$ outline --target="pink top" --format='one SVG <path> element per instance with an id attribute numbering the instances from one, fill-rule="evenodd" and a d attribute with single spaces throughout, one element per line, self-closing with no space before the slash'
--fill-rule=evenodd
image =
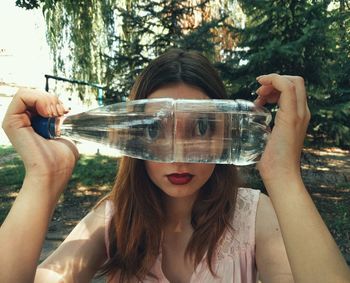
<path id="1" fill-rule="evenodd" d="M 237 198 L 236 206 L 233 223 L 234 232 L 229 231 L 225 232 L 219 244 L 213 263 L 213 268 L 218 277 L 213 277 L 207 265 L 205 256 L 201 261 L 192 275 L 190 282 L 195 283 L 199 282 L 204 283 L 226 283 L 230 282 L 235 283 L 257 283 L 257 271 L 255 263 L 255 223 L 257 206 L 260 191 L 246 188 L 239 188 Z M 162 254 L 160 253 L 151 271 L 155 275 L 157 276 L 158 280 L 148 277 L 143 282 L 151 283 L 155 282 L 164 283 L 169 283 L 162 270 L 161 264 L 162 262 Z M 105 233 L 106 239 L 106 247 L 108 247 L 108 230 L 113 210 L 113 205 L 109 200 L 106 204 L 106 229 Z M 110 283 L 118 283 L 117 276 L 107 281 Z M 136 278 L 133 282 L 137 282 Z"/>

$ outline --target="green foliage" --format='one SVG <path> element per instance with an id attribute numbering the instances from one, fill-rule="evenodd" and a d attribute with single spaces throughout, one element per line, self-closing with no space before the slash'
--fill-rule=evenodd
<path id="1" fill-rule="evenodd" d="M 323 82 L 325 77 L 324 75 L 327 61 L 323 59 L 331 57 L 332 39 L 329 35 L 328 29 L 329 21 L 325 14 L 325 8 L 323 3 L 309 3 L 309 1 L 283 1 L 284 5 L 280 5 L 280 1 L 269 1 L 269 5 L 264 1 L 240 1 L 244 12 L 248 15 L 247 27 L 239 32 L 240 40 L 239 44 L 240 48 L 235 54 L 243 64 L 239 65 L 232 79 L 237 81 L 241 87 L 241 91 L 246 91 L 247 85 L 259 75 L 273 72 L 287 74 L 303 76 L 307 82 L 319 84 Z"/>
<path id="2" fill-rule="evenodd" d="M 103 77 L 106 67 L 102 65 L 102 56 L 111 48 L 113 43 L 110 39 L 114 33 L 114 15 L 115 1 L 81 0 L 77 1 L 65 0 L 58 1 L 54 0 L 16 0 L 16 5 L 29 9 L 41 7 L 47 23 L 47 38 L 51 51 L 54 62 L 54 75 L 100 84 L 103 85 Z M 88 93 L 84 87 L 80 87 L 78 91 Z"/>
<path id="3" fill-rule="evenodd" d="M 101 83 L 101 75 L 103 72 L 103 67 L 101 64 L 101 57 L 105 50 L 109 48 L 111 43 L 107 38 L 110 34 L 113 24 L 113 18 L 111 12 L 115 7 L 107 1 L 88 0 L 80 1 L 67 1 L 44 1 L 43 10 L 47 23 L 47 37 L 53 53 L 56 67 L 55 73 L 61 75 L 87 81 Z M 68 50 L 68 62 L 65 56 Z M 102 17 L 105 21 L 100 21 Z M 71 65 L 66 63 L 71 62 Z"/>
<path id="4" fill-rule="evenodd" d="M 111 186 L 113 185 L 117 170 L 117 160 L 113 158 L 107 156 L 99 155 L 83 155 L 79 160 L 71 178 L 69 185 L 70 187 L 74 187 L 79 184 L 84 186 L 97 187 L 103 185 L 107 185 Z"/>
<path id="5" fill-rule="evenodd" d="M 16 0 L 16 5 L 23 8 L 28 9 L 28 10 L 31 9 L 39 8 L 40 6 L 40 2 L 43 2 L 40 0 Z"/>
<path id="6" fill-rule="evenodd" d="M 255 76 L 273 72 L 283 74 L 299 75 L 305 78 L 309 97 L 309 105 L 313 114 L 309 131 L 313 138 L 314 143 L 331 143 L 337 146 L 350 147 L 349 112 L 350 90 L 350 5 L 348 0 L 287 0 L 255 1 L 245 0 L 233 1 L 201 0 L 203 1 L 173 0 L 114 0 L 102 1 L 94 0 L 80 1 L 62 0 L 16 0 L 17 5 L 27 8 L 42 7 L 47 23 L 47 34 L 55 62 L 55 74 L 76 79 L 97 83 L 106 86 L 106 101 L 117 101 L 127 96 L 135 78 L 149 61 L 170 47 L 199 50 L 208 56 L 215 64 L 220 71 L 230 96 L 237 98 L 252 99 L 251 93 L 256 89 Z M 241 12 L 240 7 L 246 17 L 245 25 L 241 24 L 238 16 Z M 193 24 L 194 18 L 201 19 Z"/>
<path id="7" fill-rule="evenodd" d="M 0 158 L 2 158 L 11 154 L 14 154 L 16 152 L 13 147 L 9 146 L 1 146 L 0 149 Z"/>
<path id="8" fill-rule="evenodd" d="M 200 50 L 209 57 L 215 58 L 215 47 L 214 43 L 215 33 L 215 29 L 219 26 L 223 26 L 226 15 L 224 14 L 219 17 L 204 21 L 198 27 L 192 26 L 185 28 L 181 23 L 192 18 L 195 10 L 200 11 L 206 8 L 209 2 L 208 0 L 202 1 L 196 4 L 189 4 L 187 0 L 178 1 L 176 0 L 151 0 L 149 1 L 130 1 L 126 7 L 116 7 L 116 13 L 117 17 L 121 22 L 121 32 L 114 37 L 114 40 L 117 44 L 111 53 L 105 56 L 106 64 L 108 67 L 105 78 L 108 86 L 113 89 L 113 93 L 107 93 L 107 99 L 115 101 L 116 97 L 128 95 L 131 87 L 136 77 L 148 62 L 171 47 Z"/>
<path id="9" fill-rule="evenodd" d="M 349 103 L 350 99 L 349 61 L 350 55 L 348 42 L 350 38 L 349 33 L 350 29 L 349 22 L 350 15 L 347 6 L 339 6 L 342 8 L 329 9 L 330 1 L 297 1 L 291 0 L 285 1 L 273 0 L 267 5 L 266 1 L 239 1 L 248 18 L 247 28 L 239 32 L 241 48 L 235 54 L 235 62 L 239 60 L 246 63 L 238 65 L 236 69 L 226 74 L 226 79 L 234 82 L 233 90 L 238 89 L 237 93 L 240 98 L 249 98 L 251 91 L 250 85 L 256 76 L 267 73 L 275 73 L 297 75 L 302 76 L 306 82 L 309 98 L 309 105 L 313 115 L 311 120 L 309 132 L 313 135 L 313 142 L 320 143 L 329 142 L 336 146 L 349 147 L 350 133 L 349 129 L 350 111 Z"/>

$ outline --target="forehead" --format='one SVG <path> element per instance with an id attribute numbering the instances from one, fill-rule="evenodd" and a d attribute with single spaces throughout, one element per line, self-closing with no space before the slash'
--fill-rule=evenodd
<path id="1" fill-rule="evenodd" d="M 194 87 L 184 84 L 178 84 L 174 85 L 169 85 L 161 88 L 155 91 L 148 96 L 148 98 L 165 98 L 184 99 L 207 99 L 209 98 L 203 91 L 198 88 Z"/>

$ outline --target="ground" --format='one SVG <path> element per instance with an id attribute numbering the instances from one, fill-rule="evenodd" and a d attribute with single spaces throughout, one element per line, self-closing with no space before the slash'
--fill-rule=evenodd
<path id="1" fill-rule="evenodd" d="M 302 158 L 302 172 L 303 178 L 312 197 L 322 216 L 338 244 L 349 265 L 350 263 L 350 152 L 336 148 L 325 148 L 319 149 L 307 148 L 303 151 Z M 108 183 L 104 182 L 100 183 L 92 182 L 89 180 L 100 178 L 105 181 L 106 176 L 102 176 L 109 170 L 113 175 L 116 164 L 110 164 L 110 160 L 105 160 L 101 156 L 96 163 L 90 163 L 97 158 L 90 157 L 83 160 L 85 167 L 77 168 L 77 174 L 73 176 L 72 180 L 60 201 L 54 214 L 47 236 L 41 259 L 44 259 L 65 237 L 77 223 L 94 205 L 103 196 L 111 189 L 112 183 Z M 254 166 L 241 168 L 241 172 L 246 181 L 246 185 L 255 188 L 263 188 L 257 172 Z M 12 186 L 4 187 L 0 184 L 0 206 L 6 202 L 12 201 L 16 194 Z M 99 177 L 84 175 L 84 170 L 88 167 L 94 166 L 99 163 L 99 167 L 94 171 Z M 12 153 L 4 156 L 0 156 L 0 166 L 10 159 L 15 158 L 16 154 Z M 106 169 L 108 165 L 110 169 Z"/>

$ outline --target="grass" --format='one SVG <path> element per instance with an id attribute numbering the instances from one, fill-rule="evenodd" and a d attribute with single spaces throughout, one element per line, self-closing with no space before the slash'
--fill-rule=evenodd
<path id="1" fill-rule="evenodd" d="M 21 186 L 24 176 L 24 172 L 23 163 L 17 155 L 15 151 L 12 147 L 8 147 L 2 146 L 0 149 L 0 205 L 0 223 L 2 223 L 6 216 L 12 205 L 13 201 L 17 195 L 17 193 Z"/>
<path id="2" fill-rule="evenodd" d="M 24 174 L 24 170 L 22 162 L 12 147 L 4 147 L 0 149 L 0 160 L 4 160 L 0 164 L 0 187 L 2 187 L 2 183 L 4 183 L 4 185 L 11 186 L 15 186 L 22 183 L 23 178 Z"/>
<path id="3" fill-rule="evenodd" d="M 15 153 L 15 151 L 13 147 L 11 146 L 4 146 L 0 147 L 0 158 L 12 153 Z"/>
<path id="4" fill-rule="evenodd" d="M 61 198 L 55 218 L 59 218 L 60 210 L 64 210 L 64 208 L 71 207 L 72 202 L 77 209 L 80 207 L 85 207 L 83 213 L 94 205 L 98 199 L 107 193 L 111 188 L 114 181 L 117 165 L 116 159 L 98 155 L 94 156 L 82 155 L 77 164 L 67 188 Z M 0 223 L 3 222 L 11 207 L 23 182 L 24 174 L 24 168 L 21 160 L 12 147 L 0 147 Z"/>

